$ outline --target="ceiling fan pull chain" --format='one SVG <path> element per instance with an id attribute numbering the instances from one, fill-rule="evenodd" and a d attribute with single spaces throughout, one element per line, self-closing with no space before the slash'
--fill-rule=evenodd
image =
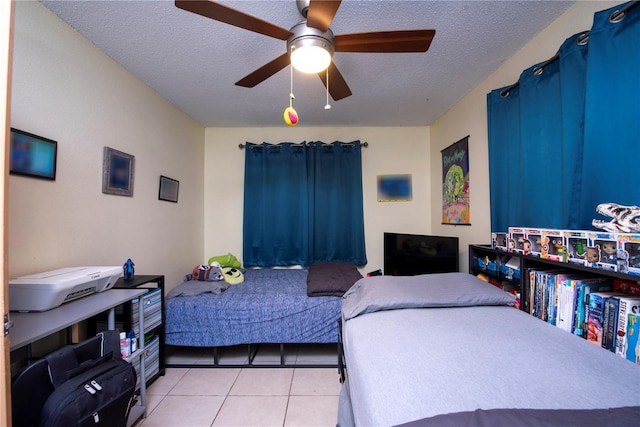
<path id="1" fill-rule="evenodd" d="M 297 113 L 293 107 L 293 99 L 295 99 L 293 92 L 293 67 L 291 67 L 290 80 L 290 88 L 289 103 L 289 107 L 284 110 L 283 117 L 286 124 L 290 126 L 295 126 L 298 124 L 299 120 Z"/>
<path id="2" fill-rule="evenodd" d="M 292 102 L 295 97 L 293 93 L 293 66 L 290 66 L 290 108 L 292 108 Z"/>
<path id="3" fill-rule="evenodd" d="M 326 104 L 324 108 L 326 110 L 327 110 L 331 109 L 331 105 L 329 103 L 329 67 L 327 67 L 326 72 Z"/>

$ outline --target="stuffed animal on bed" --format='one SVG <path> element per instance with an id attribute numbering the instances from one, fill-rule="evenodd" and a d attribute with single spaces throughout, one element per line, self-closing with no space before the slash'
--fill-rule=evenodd
<path id="1" fill-rule="evenodd" d="M 241 264 L 239 260 L 231 253 L 226 253 L 228 254 L 213 257 L 209 258 L 208 263 L 210 266 L 215 262 L 219 263 L 219 266 L 223 267 L 227 267 L 240 268 Z"/>
<path id="2" fill-rule="evenodd" d="M 222 270 L 225 281 L 231 285 L 235 285 L 244 282 L 244 276 L 241 270 L 237 268 L 229 267 L 223 267 Z"/>
<path id="3" fill-rule="evenodd" d="M 224 280 L 224 278 L 222 270 L 219 265 L 198 265 L 193 269 L 192 276 L 192 280 L 201 281 L 219 281 Z"/>

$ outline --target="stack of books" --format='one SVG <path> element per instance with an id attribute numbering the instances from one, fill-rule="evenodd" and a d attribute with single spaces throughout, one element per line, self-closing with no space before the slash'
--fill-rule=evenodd
<path id="1" fill-rule="evenodd" d="M 529 269 L 529 310 L 531 315 L 587 340 L 640 365 L 640 292 L 640 283 L 600 277 L 591 277 L 577 273 L 569 273 L 559 270 L 543 270 Z"/>

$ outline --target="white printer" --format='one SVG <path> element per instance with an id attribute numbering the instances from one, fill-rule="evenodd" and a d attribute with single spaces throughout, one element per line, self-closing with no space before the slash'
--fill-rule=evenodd
<path id="1" fill-rule="evenodd" d="M 63 303 L 91 294 L 105 291 L 112 288 L 122 272 L 122 266 L 87 266 L 83 267 L 70 267 L 16 278 L 9 280 L 9 305 L 11 311 L 45 311 L 59 306 Z"/>

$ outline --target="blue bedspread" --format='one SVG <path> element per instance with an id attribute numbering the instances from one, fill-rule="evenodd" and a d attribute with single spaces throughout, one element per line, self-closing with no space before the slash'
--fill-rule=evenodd
<path id="1" fill-rule="evenodd" d="M 342 297 L 307 297 L 307 270 L 297 269 L 250 269 L 245 272 L 245 282 L 230 287 L 219 295 L 206 293 L 195 296 L 183 296 L 167 299 L 165 303 L 166 323 L 165 329 L 166 343 L 172 345 L 202 347 L 224 346 L 254 343 L 329 343 L 338 342 L 338 325 L 342 301 Z"/>

